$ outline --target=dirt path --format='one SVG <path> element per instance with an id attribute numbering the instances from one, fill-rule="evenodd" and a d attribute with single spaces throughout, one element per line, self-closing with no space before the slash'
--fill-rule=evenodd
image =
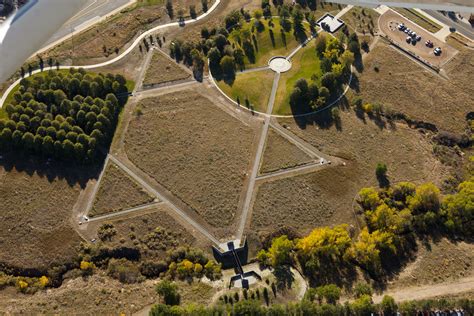
<path id="1" fill-rule="evenodd" d="M 405 301 L 410 300 L 417 300 L 449 295 L 458 294 L 466 292 L 474 291 L 474 276 L 463 278 L 452 282 L 414 287 L 405 288 L 397 290 L 389 290 L 385 292 L 381 295 L 375 295 L 373 298 L 374 302 L 377 303 L 381 302 L 383 295 L 388 295 L 392 296 L 397 302 Z"/>

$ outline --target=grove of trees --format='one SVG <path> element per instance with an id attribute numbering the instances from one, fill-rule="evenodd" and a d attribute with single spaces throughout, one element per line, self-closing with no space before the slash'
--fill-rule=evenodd
<path id="1" fill-rule="evenodd" d="M 328 36 L 320 35 L 316 38 L 315 48 L 316 48 L 315 58 L 319 58 L 322 75 L 319 85 L 317 82 L 319 78 L 313 75 L 310 82 L 303 78 L 296 82 L 290 95 L 290 104 L 295 112 L 306 112 L 326 105 L 329 101 L 330 97 L 336 95 L 346 81 L 351 71 L 351 66 L 354 62 L 355 58 L 353 52 L 345 49 L 343 44 L 336 38 Z"/>
<path id="2" fill-rule="evenodd" d="M 113 136 L 118 116 L 128 94 L 125 78 L 121 75 L 88 73 L 84 70 L 71 68 L 68 72 L 52 70 L 21 80 L 17 91 L 13 93 L 13 98 L 7 102 L 4 108 L 9 119 L 0 119 L 0 151 L 16 150 L 49 158 L 53 157 L 57 159 L 82 163 L 90 163 L 96 158 L 101 146 L 107 146 Z"/>
<path id="3" fill-rule="evenodd" d="M 257 258 L 262 264 L 276 269 L 283 265 L 300 265 L 309 279 L 321 281 L 327 274 L 334 275 L 341 274 L 340 278 L 344 278 L 344 267 L 357 266 L 366 271 L 374 278 L 378 278 L 389 273 L 394 262 L 403 261 L 405 256 L 412 250 L 416 238 L 426 235 L 439 234 L 461 238 L 473 238 L 474 232 L 474 177 L 458 185 L 457 192 L 443 197 L 437 187 L 432 182 L 416 186 L 405 181 L 383 189 L 367 188 L 360 190 L 358 199 L 366 224 L 356 237 L 345 224 L 332 227 L 322 227 L 314 229 L 309 235 L 291 240 L 285 235 L 274 238 L 270 247 L 259 252 Z"/>

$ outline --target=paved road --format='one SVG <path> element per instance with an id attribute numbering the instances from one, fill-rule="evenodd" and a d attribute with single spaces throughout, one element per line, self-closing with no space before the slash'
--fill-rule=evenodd
<path id="1" fill-rule="evenodd" d="M 463 22 L 459 20 L 458 21 L 454 21 L 446 15 L 438 11 L 432 10 L 423 10 L 427 13 L 432 16 L 436 19 L 450 27 L 455 27 L 458 32 L 472 40 L 474 40 L 474 28 Z"/>
<path id="2" fill-rule="evenodd" d="M 130 0 L 89 0 L 83 9 L 66 23 L 45 43 L 43 47 L 45 47 L 65 37 L 66 36 L 70 36 L 72 31 L 76 32 L 81 30 L 83 27 L 87 27 L 104 16 L 111 12 L 112 12 L 130 2 Z"/>

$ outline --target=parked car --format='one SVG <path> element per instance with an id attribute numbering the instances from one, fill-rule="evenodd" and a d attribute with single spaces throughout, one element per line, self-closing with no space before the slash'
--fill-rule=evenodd
<path id="1" fill-rule="evenodd" d="M 430 48 L 432 48 L 434 46 L 432 41 L 431 40 L 427 40 L 425 43 L 426 46 Z"/>
<path id="2" fill-rule="evenodd" d="M 436 56 L 440 56 L 442 52 L 441 48 L 439 47 L 438 47 L 433 50 L 435 51 L 433 51 Z"/>
<path id="3" fill-rule="evenodd" d="M 421 41 L 422 37 L 418 35 L 417 37 L 416 35 L 416 39 L 418 42 Z"/>
<path id="4" fill-rule="evenodd" d="M 406 41 L 407 43 L 411 43 L 412 39 L 409 35 L 406 39 Z"/>
<path id="5" fill-rule="evenodd" d="M 409 30 L 411 29 L 407 28 L 403 30 L 405 31 L 404 32 L 407 34 L 411 31 Z"/>
<path id="6" fill-rule="evenodd" d="M 402 23 L 398 25 L 398 29 L 401 31 L 404 31 L 406 28 L 406 26 Z"/>

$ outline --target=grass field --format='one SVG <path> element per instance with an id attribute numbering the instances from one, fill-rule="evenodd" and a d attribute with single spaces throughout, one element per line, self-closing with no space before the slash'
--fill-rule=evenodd
<path id="1" fill-rule="evenodd" d="M 223 81 L 225 80 L 217 81 L 217 84 L 223 92 L 234 100 L 238 102 L 243 106 L 247 106 L 246 101 L 247 98 L 250 104 L 249 108 L 261 112 L 266 112 L 275 74 L 272 70 L 263 70 L 257 72 L 237 73 L 235 81 L 230 85 Z"/>
<path id="2" fill-rule="evenodd" d="M 272 233 L 279 229 L 290 228 L 301 234 L 309 233 L 314 228 L 319 226 L 334 225 L 343 223 L 354 224 L 354 216 L 352 212 L 352 199 L 359 190 L 358 183 L 352 178 L 357 177 L 359 166 L 341 166 L 325 169 L 312 173 L 263 183 L 258 188 L 253 208 L 250 230 L 246 233 L 251 241 L 251 249 L 259 244 L 259 236 Z"/>
<path id="3" fill-rule="evenodd" d="M 420 13 L 413 9 L 397 8 L 392 8 L 396 11 L 407 18 L 420 26 L 425 29 L 433 33 L 437 32 L 437 31 L 441 30 L 442 27 L 435 22 L 424 15 Z"/>
<path id="4" fill-rule="evenodd" d="M 93 206 L 88 215 L 92 217 L 111 213 L 152 202 L 154 199 L 152 196 L 136 183 L 117 166 L 111 162 L 108 165 L 102 180 L 96 197 Z"/>
<path id="5" fill-rule="evenodd" d="M 260 173 L 265 173 L 293 167 L 311 162 L 313 159 L 297 147 L 272 129 L 270 129 L 267 136 L 266 145 L 260 169 Z"/>
<path id="6" fill-rule="evenodd" d="M 437 241 L 433 241 L 426 243 L 420 241 L 418 244 L 418 251 L 413 261 L 408 264 L 398 277 L 390 286 L 394 288 L 403 288 L 411 286 L 432 284 L 445 282 L 474 275 L 474 267 L 472 263 L 472 259 L 474 255 L 474 244 L 463 242 L 453 242 L 444 238 Z"/>
<path id="7" fill-rule="evenodd" d="M 76 256 L 76 248 L 82 240 L 73 229 L 71 223 L 72 209 L 79 195 L 81 186 L 90 176 L 91 170 L 83 167 L 68 167 L 52 162 L 48 165 L 23 157 L 4 155 L 0 163 L 0 221 L 1 225 L 0 234 L 0 263 L 21 268 L 33 268 L 45 271 L 50 264 L 68 261 Z"/>
<path id="8" fill-rule="evenodd" d="M 273 23 L 273 27 L 269 27 L 270 20 L 260 19 L 264 27 L 260 32 L 256 30 L 252 32 L 254 20 L 252 20 L 243 24 L 241 29 L 235 30 L 230 34 L 229 38 L 231 43 L 236 46 L 240 46 L 237 38 L 240 38 L 243 31 L 248 31 L 255 35 L 254 47 L 255 51 L 255 62 L 251 64 L 247 57 L 244 59 L 248 68 L 258 67 L 267 65 L 270 58 L 274 56 L 287 56 L 291 51 L 297 47 L 299 43 L 291 31 L 281 33 L 282 29 L 280 25 L 279 18 L 274 18 L 271 20 Z M 270 34 L 270 28 L 273 32 L 274 36 L 274 41 L 273 43 Z"/>
<path id="9" fill-rule="evenodd" d="M 317 83 L 321 76 L 320 61 L 315 52 L 314 41 L 310 41 L 307 46 L 299 50 L 291 59 L 292 67 L 288 72 L 281 74 L 273 111 L 274 114 L 285 115 L 298 114 L 291 108 L 289 100 L 290 96 L 295 84 L 298 79 L 303 78 L 310 82 L 313 75 L 315 75 L 318 79 Z"/>
<path id="10" fill-rule="evenodd" d="M 352 207 L 353 199 L 362 187 L 378 186 L 375 174 L 375 168 L 378 162 L 384 162 L 388 168 L 388 176 L 391 183 L 403 181 L 412 181 L 416 183 L 433 182 L 439 185 L 448 176 L 449 168 L 442 165 L 434 156 L 429 139 L 415 130 L 402 126 L 396 126 L 392 128 L 381 128 L 373 121 L 367 118 L 364 122 L 351 112 L 341 112 L 340 128 L 307 118 L 305 125 L 301 120 L 297 122 L 293 119 L 279 119 L 280 124 L 286 124 L 298 136 L 325 153 L 345 159 L 346 165 L 332 166 L 309 174 L 263 183 L 259 186 L 253 207 L 251 227 L 248 233 L 253 245 L 258 244 L 259 236 L 271 233 L 282 227 L 289 227 L 302 234 L 317 226 L 331 225 L 346 223 L 355 225 Z M 322 119 L 320 114 L 317 119 Z"/>
<path id="11" fill-rule="evenodd" d="M 143 259 L 163 260 L 166 259 L 166 251 L 181 246 L 192 246 L 197 239 L 175 220 L 169 215 L 167 207 L 163 205 L 157 205 L 151 212 L 147 214 L 109 221 L 116 228 L 117 233 L 111 240 L 105 242 L 107 245 L 116 246 L 139 247 Z M 159 233 L 155 232 L 158 228 Z"/>
<path id="12" fill-rule="evenodd" d="M 365 59 L 365 70 L 359 77 L 359 84 L 360 94 L 365 102 L 378 102 L 384 106 L 406 114 L 411 118 L 435 124 L 440 129 L 460 133 L 464 132 L 466 127 L 466 116 L 474 107 L 474 101 L 472 97 L 473 87 L 466 84 L 474 70 L 473 53 L 468 51 L 463 55 L 458 57 L 447 66 L 450 80 L 445 80 L 420 66 L 415 62 L 383 43 L 379 43 Z"/>
<path id="13" fill-rule="evenodd" d="M 382 120 L 372 119 L 366 116 L 360 119 L 353 111 L 340 111 L 340 126 L 327 125 L 327 121 L 321 114 L 317 115 L 317 119 L 307 118 L 303 118 L 297 122 L 291 119 L 279 120 L 281 124 L 287 124 L 294 133 L 325 153 L 345 159 L 356 164 L 361 173 L 351 181 L 359 181 L 359 187 L 378 185 L 375 175 L 375 167 L 378 162 L 384 162 L 388 168 L 388 174 L 390 181 L 394 183 L 402 181 L 424 182 L 431 181 L 440 185 L 450 170 L 437 160 L 432 151 L 432 144 L 429 137 L 425 136 L 414 129 L 409 128 L 402 124 L 398 125 L 393 125 Z"/>
<path id="14" fill-rule="evenodd" d="M 155 51 L 151 61 L 149 67 L 146 72 L 145 78 L 143 82 L 144 86 L 164 83 L 174 81 L 187 79 L 191 77 L 191 74 L 190 74 L 184 70 L 172 60 L 164 55 L 160 51 Z"/>
<path id="15" fill-rule="evenodd" d="M 125 149 L 130 160 L 192 208 L 206 221 L 213 226 L 221 228 L 231 224 L 236 214 L 237 206 L 250 159 L 250 154 L 255 130 L 215 106 L 212 101 L 194 91 L 181 91 L 154 98 L 145 99 L 140 102 L 142 113 L 131 121 L 125 141 Z"/>

